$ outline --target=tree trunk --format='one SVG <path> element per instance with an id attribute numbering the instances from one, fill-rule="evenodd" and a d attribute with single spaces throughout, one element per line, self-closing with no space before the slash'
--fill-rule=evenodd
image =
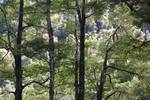
<path id="1" fill-rule="evenodd" d="M 22 64 L 21 57 L 21 47 L 22 35 L 23 19 L 24 7 L 23 9 L 24 5 L 24 1 L 22 0 L 20 0 L 19 16 L 18 33 L 17 36 L 17 41 L 16 45 L 17 51 L 14 55 L 15 63 L 15 72 L 16 80 L 16 84 L 15 89 L 16 87 L 15 94 L 15 100 L 22 100 L 22 67 L 21 62 Z"/>
<path id="2" fill-rule="evenodd" d="M 79 85 L 78 87 L 79 83 L 79 73 L 78 75 L 79 71 L 79 64 L 78 60 L 79 62 L 78 57 L 79 53 L 78 48 L 79 50 L 78 45 L 78 40 L 77 31 L 75 28 L 75 32 L 74 35 L 76 44 L 75 57 L 75 85 L 74 83 L 75 87 L 75 100 L 78 100 L 79 88 L 78 89 Z M 75 16 L 75 26 L 77 26 L 76 21 L 77 21 Z"/>
<path id="3" fill-rule="evenodd" d="M 79 66 L 79 100 L 84 100 L 85 85 L 85 51 L 84 53 L 85 45 L 85 33 L 84 31 L 85 27 L 84 29 L 85 23 L 84 19 L 83 21 L 80 25 L 80 51 Z"/>
<path id="4" fill-rule="evenodd" d="M 50 15 L 51 5 L 51 0 L 47 0 L 46 14 L 47 28 L 49 39 L 49 61 L 50 75 L 50 87 L 49 91 L 50 97 L 49 95 L 49 100 L 54 100 L 54 75 L 55 61 L 55 47 L 54 43 L 53 32 L 52 28 Z"/>
<path id="5" fill-rule="evenodd" d="M 77 11 L 79 23 L 80 25 L 80 45 L 79 52 L 80 50 L 79 63 L 79 91 L 78 100 L 84 100 L 85 88 L 85 24 L 86 20 L 85 13 L 85 0 L 82 0 L 82 4 L 80 8 L 79 2 L 80 1 L 76 0 Z"/>
<path id="6" fill-rule="evenodd" d="M 104 87 L 106 79 L 107 68 L 109 68 L 107 66 L 108 54 L 109 51 L 106 50 L 104 61 L 103 66 L 101 73 L 101 74 L 98 87 L 97 92 L 97 100 L 102 100 L 103 97 Z"/>
<path id="7" fill-rule="evenodd" d="M 22 70 L 21 61 L 21 57 L 22 56 L 19 55 L 15 56 L 15 68 L 16 66 L 15 71 L 16 79 L 16 83 L 15 90 L 16 88 L 15 93 L 15 100 L 22 100 Z"/>

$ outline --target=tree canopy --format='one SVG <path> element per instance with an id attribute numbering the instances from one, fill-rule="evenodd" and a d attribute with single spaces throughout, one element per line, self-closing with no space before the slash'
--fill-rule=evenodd
<path id="1" fill-rule="evenodd" d="M 0 100 L 149 100 L 150 96 L 150 78 L 149 80 L 150 72 L 150 19 L 150 0 L 0 0 Z"/>

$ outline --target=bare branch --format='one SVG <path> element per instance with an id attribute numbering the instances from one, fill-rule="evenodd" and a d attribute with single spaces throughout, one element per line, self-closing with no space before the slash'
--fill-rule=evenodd
<path id="1" fill-rule="evenodd" d="M 49 88 L 49 87 L 44 85 L 49 79 L 49 77 L 47 78 L 42 82 L 38 80 L 39 81 L 34 80 L 30 82 L 23 85 L 22 88 L 23 89 L 28 86 L 34 83 L 40 85 L 44 87 Z"/>

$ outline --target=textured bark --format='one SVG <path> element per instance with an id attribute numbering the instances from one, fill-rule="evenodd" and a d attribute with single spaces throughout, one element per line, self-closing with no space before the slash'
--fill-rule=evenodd
<path id="1" fill-rule="evenodd" d="M 22 64 L 21 57 L 21 47 L 22 35 L 23 19 L 24 7 L 23 9 L 24 3 L 24 1 L 22 0 L 20 0 L 19 16 L 19 18 L 18 30 L 17 37 L 17 41 L 16 45 L 17 51 L 14 55 L 15 61 L 15 70 L 16 82 L 15 89 L 16 87 L 15 94 L 15 100 L 22 100 L 22 67 L 21 62 Z"/>
<path id="2" fill-rule="evenodd" d="M 49 39 L 49 61 L 50 75 L 50 87 L 49 91 L 50 97 L 49 95 L 49 100 L 54 100 L 54 75 L 55 61 L 55 47 L 54 43 L 53 32 L 52 28 L 50 15 L 51 13 L 50 14 L 51 6 L 51 0 L 47 0 L 46 14 L 47 28 Z"/>
<path id="3" fill-rule="evenodd" d="M 85 0 L 82 0 L 82 4 L 80 8 L 79 6 L 79 2 L 80 1 L 76 0 L 77 11 L 79 23 L 80 25 L 80 45 L 79 52 L 80 50 L 79 63 L 79 91 L 78 100 L 84 100 L 85 88 L 85 24 L 86 20 L 85 13 Z"/>

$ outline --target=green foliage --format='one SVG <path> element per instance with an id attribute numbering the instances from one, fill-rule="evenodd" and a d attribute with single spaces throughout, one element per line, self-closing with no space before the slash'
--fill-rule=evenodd
<path id="1" fill-rule="evenodd" d="M 117 89 L 123 91 L 120 96 L 119 93 L 117 93 L 109 99 L 112 100 L 121 100 L 125 97 L 125 100 L 149 100 L 150 96 L 150 87 L 149 80 L 150 72 L 149 68 L 150 64 L 150 57 L 149 53 L 150 51 L 149 42 L 142 42 L 138 40 L 132 36 L 131 26 L 137 25 L 137 23 L 149 22 L 149 6 L 144 3 L 136 3 L 138 4 L 133 6 L 136 8 L 136 12 L 131 12 L 127 5 L 123 4 L 119 4 L 112 7 L 109 1 L 105 0 L 98 0 L 94 6 L 95 1 L 90 0 L 86 0 L 85 10 L 87 16 L 91 14 L 94 15 L 90 18 L 93 20 L 97 19 L 100 20 L 101 16 L 108 17 L 107 19 L 111 27 L 112 24 L 119 26 L 119 25 L 123 26 L 117 31 L 118 39 L 114 42 L 108 39 L 111 33 L 102 39 L 97 39 L 94 33 L 86 33 L 89 37 L 85 41 L 85 83 L 86 81 L 85 88 L 86 89 L 85 96 L 85 100 L 95 100 L 96 98 L 97 83 L 99 79 L 103 65 L 106 49 L 114 45 L 109 54 L 108 61 L 108 65 L 113 65 L 118 68 L 137 73 L 141 75 L 141 77 L 136 75 L 128 74 L 130 73 L 108 68 L 107 75 L 106 83 L 104 89 L 104 96 L 110 93 L 113 89 Z M 25 27 L 23 31 L 23 40 L 21 48 L 22 60 L 23 61 L 25 57 L 33 61 L 27 64 L 23 64 L 23 85 L 33 80 L 41 81 L 45 79 L 49 76 L 48 49 L 48 41 L 47 36 L 43 37 L 46 33 L 46 24 L 44 12 L 45 12 L 45 0 L 39 0 L 39 2 L 35 2 L 35 0 L 25 1 L 24 24 Z M 79 39 L 79 31 L 75 21 L 76 8 L 75 4 L 75 0 L 52 0 L 52 19 L 54 31 L 60 26 L 63 26 L 63 30 L 69 35 L 63 40 L 55 41 L 56 54 L 55 83 L 55 94 L 59 99 L 65 95 L 74 95 L 74 77 L 75 50 L 76 46 L 74 34 L 75 30 L 77 32 L 77 36 Z M 15 84 L 14 61 L 14 57 L 8 58 L 13 55 L 11 53 L 18 53 L 15 47 L 16 43 L 15 41 L 16 37 L 18 20 L 18 16 L 19 0 L 7 0 L 2 7 L 6 12 L 7 24 L 2 12 L 0 12 L 0 48 L 3 49 L 8 47 L 8 38 L 6 33 L 1 30 L 5 30 L 9 31 L 7 29 L 8 25 L 11 32 L 10 40 L 12 48 L 12 52 L 3 59 L 5 53 L 0 51 L 0 80 L 12 80 Z M 23 90 L 23 94 L 24 100 L 28 100 L 32 99 L 39 100 L 44 100 L 48 99 L 48 88 L 41 86 L 37 84 L 32 84 Z M 68 20 L 64 20 L 60 23 L 59 15 L 62 15 L 66 13 L 69 18 Z M 2 98 L 6 100 L 12 99 L 12 96 L 1 95 L 0 99 Z M 49 87 L 49 80 L 44 85 Z M 82 7 L 81 3 L 79 6 Z M 89 20 L 87 17 L 87 21 Z M 92 35 L 91 37 L 88 35 Z"/>
<path id="2" fill-rule="evenodd" d="M 135 15 L 136 20 L 135 18 L 135 23 L 141 25 L 143 23 L 149 23 L 150 21 L 150 12 L 149 14 L 150 7 L 148 1 L 141 0 L 141 2 L 139 1 L 140 2 L 136 4 L 134 8 L 136 8 L 134 9 L 136 10 L 131 13 L 134 17 Z"/>
<path id="3" fill-rule="evenodd" d="M 92 11 L 93 9 L 93 14 L 95 18 L 95 19 L 99 19 L 103 14 L 106 10 L 107 12 L 107 8 L 109 4 L 108 0 L 98 0 L 95 5 L 91 6 L 93 7 L 90 6 L 89 8 L 93 8 Z M 92 3 L 96 1 L 94 1 L 89 2 Z M 89 3 L 89 5 L 90 5 L 90 4 Z"/>

